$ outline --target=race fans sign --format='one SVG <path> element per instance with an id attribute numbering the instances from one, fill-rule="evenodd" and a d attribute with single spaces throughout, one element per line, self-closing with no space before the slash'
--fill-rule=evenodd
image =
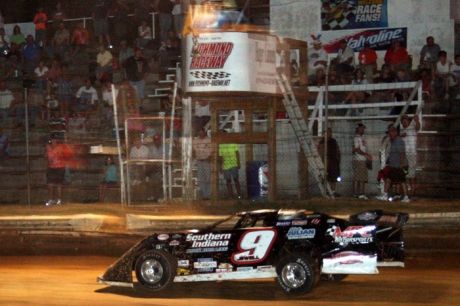
<path id="1" fill-rule="evenodd" d="M 198 34 L 190 33 L 186 35 L 185 81 L 184 83 L 186 92 L 219 92 L 228 91 L 276 93 L 276 38 L 270 35 L 242 32 L 215 32 Z"/>
<path id="2" fill-rule="evenodd" d="M 387 6 L 388 0 L 322 0 L 321 11 L 321 31 L 342 30 L 364 28 L 379 28 L 388 26 L 387 13 Z"/>

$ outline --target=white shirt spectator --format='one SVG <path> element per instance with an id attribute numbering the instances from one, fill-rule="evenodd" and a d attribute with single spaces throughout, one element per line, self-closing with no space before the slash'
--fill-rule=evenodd
<path id="1" fill-rule="evenodd" d="M 89 89 L 84 86 L 83 86 L 77 91 L 76 96 L 78 98 L 80 98 L 85 101 L 82 101 L 82 104 L 89 104 L 94 105 L 96 100 L 98 100 L 98 96 L 97 92 L 95 88 L 91 86 Z"/>
<path id="2" fill-rule="evenodd" d="M 13 95 L 11 91 L 7 89 L 3 90 L 5 91 L 0 91 L 0 107 L 1 109 L 5 109 L 10 108 L 11 104 L 14 99 Z"/>

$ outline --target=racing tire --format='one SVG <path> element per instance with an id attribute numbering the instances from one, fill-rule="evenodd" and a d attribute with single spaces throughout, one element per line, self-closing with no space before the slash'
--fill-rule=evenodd
<path id="1" fill-rule="evenodd" d="M 286 293 L 292 295 L 300 295 L 305 294 L 312 289 L 315 283 L 316 276 L 315 262 L 311 257 L 300 254 L 291 254 L 293 255 L 288 255 L 282 258 L 277 265 L 276 272 L 278 276 L 276 280 L 281 289 Z"/>
<path id="2" fill-rule="evenodd" d="M 150 250 L 140 255 L 136 262 L 135 267 L 136 276 L 139 283 L 146 289 L 150 291 L 158 291 L 169 287 L 173 282 L 177 269 L 177 261 L 169 252 L 162 250 Z"/>

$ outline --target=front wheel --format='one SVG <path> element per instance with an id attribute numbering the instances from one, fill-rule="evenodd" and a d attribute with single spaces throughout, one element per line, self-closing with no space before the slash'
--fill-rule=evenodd
<path id="1" fill-rule="evenodd" d="M 299 254 L 294 254 L 283 257 L 279 262 L 276 268 L 276 271 L 278 276 L 276 280 L 278 284 L 285 293 L 295 295 L 299 295 L 307 293 L 313 286 L 315 282 L 315 263 L 313 259 L 308 256 L 306 256 Z"/>
<path id="2" fill-rule="evenodd" d="M 138 282 L 145 288 L 151 291 L 156 291 L 161 290 L 171 285 L 176 274 L 177 268 L 177 262 L 171 254 L 163 250 L 150 250 L 140 255 L 140 256 L 136 262 L 135 269 Z"/>

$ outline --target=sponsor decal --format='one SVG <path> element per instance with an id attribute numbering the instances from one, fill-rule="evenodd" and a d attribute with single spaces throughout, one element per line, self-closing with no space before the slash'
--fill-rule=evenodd
<path id="1" fill-rule="evenodd" d="M 233 266 L 229 263 L 220 263 L 218 267 L 218 268 L 225 269 L 233 269 Z"/>
<path id="2" fill-rule="evenodd" d="M 340 227 L 336 227 L 333 230 L 332 236 L 335 242 L 340 243 L 368 243 L 373 242 L 372 232 L 375 228 L 375 226 L 348 226 L 343 232 Z"/>
<path id="3" fill-rule="evenodd" d="M 187 235 L 186 240 L 188 242 L 193 242 L 189 249 L 187 249 L 187 253 L 215 252 L 226 251 L 228 250 L 229 240 L 233 234 L 226 233 L 220 234 L 209 233 L 205 234 L 191 234 Z"/>
<path id="4" fill-rule="evenodd" d="M 310 219 L 315 218 L 321 218 L 321 215 L 317 214 L 313 214 L 315 215 L 306 215 L 306 217 Z"/>
<path id="5" fill-rule="evenodd" d="M 178 267 L 189 267 L 189 260 L 178 260 Z"/>
<path id="6" fill-rule="evenodd" d="M 283 221 L 282 222 L 278 222 L 277 221 L 276 226 L 289 226 L 291 225 L 291 221 Z"/>
<path id="7" fill-rule="evenodd" d="M 311 224 L 317 225 L 321 223 L 321 220 L 319 219 L 313 219 L 312 221 L 311 219 Z"/>
<path id="8" fill-rule="evenodd" d="M 397 217 L 395 216 L 383 215 L 383 217 L 382 215 L 378 221 L 380 222 L 397 223 Z"/>
<path id="9" fill-rule="evenodd" d="M 253 269 L 253 267 L 237 267 L 237 271 L 244 272 L 248 271 L 252 271 Z"/>
<path id="10" fill-rule="evenodd" d="M 301 239 L 307 239 L 314 238 L 316 230 L 314 229 L 304 229 L 300 227 L 291 227 L 288 232 L 287 235 L 288 240 Z"/>
<path id="11" fill-rule="evenodd" d="M 163 241 L 169 239 L 169 235 L 167 234 L 159 234 L 157 237 L 158 240 Z"/>
<path id="12" fill-rule="evenodd" d="M 175 234 L 171 236 L 171 238 L 176 239 L 178 239 L 182 237 L 182 235 L 180 234 Z"/>
<path id="13" fill-rule="evenodd" d="M 334 254 L 329 258 L 324 258 L 323 261 L 322 273 L 330 273 L 369 274 L 373 274 L 377 273 L 376 266 L 377 260 L 377 256 L 374 254 L 369 254 L 367 255 L 357 252 L 350 251 L 340 252 L 341 253 Z"/>
<path id="14" fill-rule="evenodd" d="M 218 268 L 217 270 L 216 268 L 216 273 L 226 273 L 233 272 L 233 270 L 231 269 L 222 269 Z"/>
<path id="15" fill-rule="evenodd" d="M 335 223 L 335 219 L 327 219 L 327 223 Z"/>
<path id="16" fill-rule="evenodd" d="M 199 270 L 197 271 L 200 272 L 212 272 L 214 267 L 215 268 L 217 267 L 217 263 L 215 260 L 214 262 L 212 258 L 200 258 L 199 257 L 198 262 L 194 262 L 194 268 Z"/>
<path id="17" fill-rule="evenodd" d="M 259 266 L 257 267 L 257 271 L 262 272 L 268 272 L 272 270 L 273 268 L 274 267 L 270 265 L 267 265 L 263 266 Z"/>
<path id="18" fill-rule="evenodd" d="M 175 246 L 179 245 L 179 241 L 175 240 L 171 240 L 173 241 L 170 241 L 169 245 L 171 246 Z"/>
<path id="19" fill-rule="evenodd" d="M 308 224 L 308 220 L 293 220 L 292 223 L 293 226 L 303 225 L 307 225 Z"/>
<path id="20" fill-rule="evenodd" d="M 377 214 L 372 212 L 365 212 L 358 215 L 358 217 L 359 220 L 369 221 L 370 220 L 375 220 L 377 218 Z"/>

